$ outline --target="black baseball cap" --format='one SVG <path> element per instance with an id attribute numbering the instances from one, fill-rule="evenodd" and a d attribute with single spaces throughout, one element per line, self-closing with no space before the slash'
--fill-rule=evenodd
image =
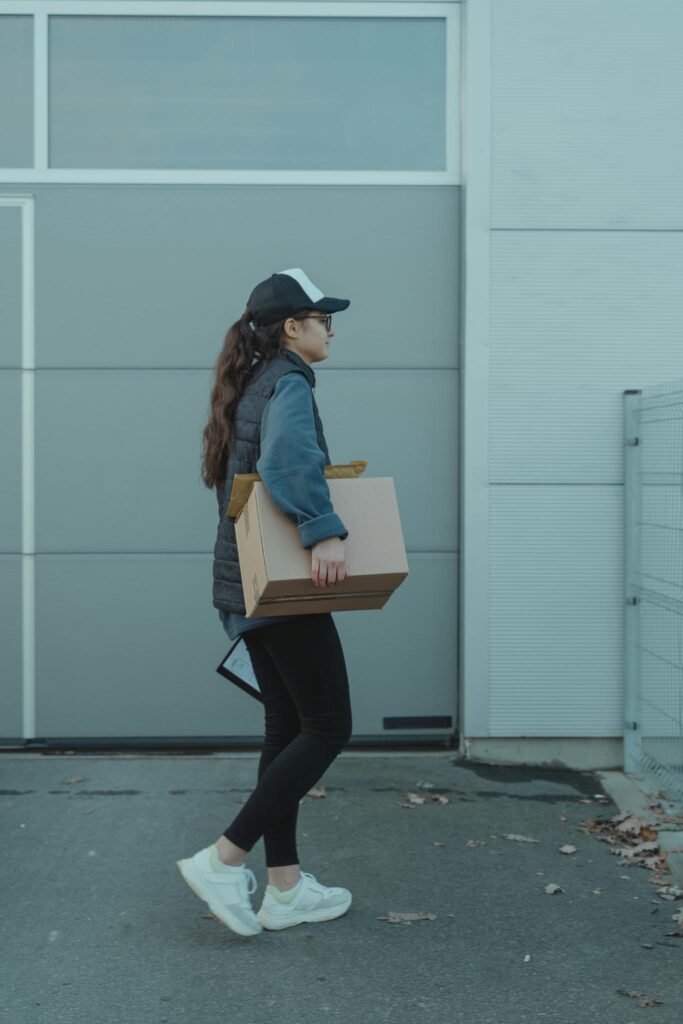
<path id="1" fill-rule="evenodd" d="M 301 268 L 291 268 L 272 275 L 255 286 L 251 293 L 247 305 L 257 326 L 264 326 L 285 318 L 305 309 L 311 309 L 329 313 L 345 310 L 350 304 L 350 300 L 325 296 L 321 290 L 317 288 Z"/>

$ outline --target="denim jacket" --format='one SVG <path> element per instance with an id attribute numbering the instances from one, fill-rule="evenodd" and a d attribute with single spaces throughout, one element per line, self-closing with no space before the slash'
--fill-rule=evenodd
<path id="1" fill-rule="evenodd" d="M 336 536 L 344 539 L 349 535 L 341 519 L 334 511 L 324 470 L 327 461 L 317 442 L 310 385 L 300 373 L 290 373 L 280 378 L 272 395 L 265 407 L 261 424 L 261 444 L 256 469 L 272 499 L 288 519 L 297 525 L 300 541 L 303 548 L 309 549 L 321 540 Z M 238 613 L 218 610 L 225 630 L 232 640 L 245 631 L 298 616 L 267 616 L 249 618 Z"/>

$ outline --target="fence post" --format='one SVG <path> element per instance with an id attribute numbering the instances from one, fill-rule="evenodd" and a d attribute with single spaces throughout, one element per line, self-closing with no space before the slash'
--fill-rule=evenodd
<path id="1" fill-rule="evenodd" d="M 624 700 L 623 769 L 625 773 L 641 772 L 640 651 L 640 600 L 638 592 L 638 583 L 640 567 L 640 457 L 642 442 L 638 413 L 640 390 L 624 390 L 624 618 Z"/>

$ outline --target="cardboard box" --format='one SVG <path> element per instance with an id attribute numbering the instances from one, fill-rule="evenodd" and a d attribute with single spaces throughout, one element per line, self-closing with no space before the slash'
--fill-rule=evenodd
<path id="1" fill-rule="evenodd" d="M 345 540 L 349 577 L 324 587 L 315 586 L 311 578 L 311 549 L 302 548 L 297 526 L 287 518 L 275 504 L 261 481 L 254 482 L 250 493 L 235 523 L 236 536 L 247 617 L 271 616 L 382 608 L 392 594 L 408 575 L 408 567 L 393 477 L 367 478 L 327 479 L 334 509 L 350 533 Z"/>

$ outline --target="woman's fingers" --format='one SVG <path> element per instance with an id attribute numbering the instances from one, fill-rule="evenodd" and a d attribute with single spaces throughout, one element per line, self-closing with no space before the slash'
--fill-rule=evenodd
<path id="1" fill-rule="evenodd" d="M 344 562 L 338 564 L 333 562 L 328 562 L 323 559 L 312 558 L 311 578 L 315 585 L 324 586 L 331 585 L 337 582 L 341 582 L 348 574 L 348 564 Z"/>
<path id="2" fill-rule="evenodd" d="M 325 559 L 312 555 L 311 570 L 311 578 L 315 585 L 324 587 L 342 581 L 349 576 L 348 565 L 348 560 L 337 562 L 333 560 L 329 561 Z"/>

